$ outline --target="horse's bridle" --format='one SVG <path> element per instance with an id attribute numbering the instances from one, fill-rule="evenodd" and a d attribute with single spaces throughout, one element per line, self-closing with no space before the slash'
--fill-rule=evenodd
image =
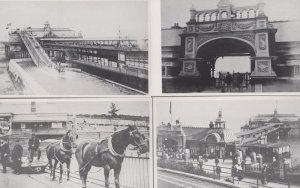
<path id="1" fill-rule="evenodd" d="M 146 146 L 146 143 L 137 143 L 135 139 L 133 137 L 133 142 L 135 145 L 136 146 L 140 149 L 143 149 L 140 147 L 145 146 Z M 134 133 L 137 132 L 138 132 L 138 130 L 134 130 L 129 132 L 130 137 L 134 136 Z"/>
<path id="2" fill-rule="evenodd" d="M 69 137 L 68 142 L 63 142 L 63 140 L 61 140 L 61 142 L 62 146 L 61 144 L 62 148 L 61 147 L 62 151 L 66 152 L 70 152 L 71 151 L 73 146 L 72 147 L 73 137 L 71 136 L 67 136 Z M 64 144 L 70 147 L 70 149 L 69 150 L 64 147 Z"/>

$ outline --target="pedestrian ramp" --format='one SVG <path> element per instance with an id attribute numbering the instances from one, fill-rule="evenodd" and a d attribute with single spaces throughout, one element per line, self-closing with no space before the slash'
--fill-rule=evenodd
<path id="1" fill-rule="evenodd" d="M 43 66 L 51 67 L 55 67 L 55 63 L 52 62 L 39 43 L 33 35 L 28 32 L 22 31 L 21 31 L 18 33 L 22 41 L 26 47 L 35 65 L 39 67 L 45 67 Z"/>
<path id="2" fill-rule="evenodd" d="M 282 123 L 269 123 L 263 126 L 246 131 L 239 134 L 238 133 L 238 137 L 242 138 L 241 140 L 241 144 L 247 144 L 255 142 L 271 133 L 272 132 L 278 131 L 281 127 Z"/>

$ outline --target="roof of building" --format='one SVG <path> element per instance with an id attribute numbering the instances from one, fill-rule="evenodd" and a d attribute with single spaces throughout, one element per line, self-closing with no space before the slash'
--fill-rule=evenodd
<path id="1" fill-rule="evenodd" d="M 162 38 L 162 47 L 167 46 L 181 46 L 181 39 L 180 34 L 182 34 L 183 30 L 184 29 L 177 27 L 179 28 L 174 28 L 162 29 L 162 34 L 161 32 Z"/>
<path id="2" fill-rule="evenodd" d="M 219 128 L 221 129 L 210 129 L 207 135 L 214 135 L 216 132 L 222 139 L 219 141 L 227 143 L 232 142 L 234 142 L 238 140 L 237 135 L 235 133 L 228 129 L 224 128 Z M 224 136 L 221 136 L 222 135 Z"/>
<path id="3" fill-rule="evenodd" d="M 183 127 L 183 130 L 186 136 L 186 139 L 189 140 L 198 140 L 196 141 L 204 140 L 210 129 L 209 128 L 201 127 Z"/>
<path id="4" fill-rule="evenodd" d="M 275 148 L 289 146 L 289 144 L 285 143 L 272 143 L 262 144 L 255 143 L 251 144 L 244 144 L 241 146 L 246 147 L 253 147 L 268 148 Z"/>
<path id="5" fill-rule="evenodd" d="M 12 116 L 14 115 L 11 113 L 0 113 L 0 117 L 1 117 L 5 116 L 3 117 Z"/>
<path id="6" fill-rule="evenodd" d="M 233 132 L 227 129 L 223 129 L 224 138 L 224 142 L 226 143 L 230 142 L 234 142 L 238 140 L 237 135 Z"/>
<path id="7" fill-rule="evenodd" d="M 276 116 L 275 118 L 274 114 L 258 114 L 258 115 L 252 118 L 251 121 L 254 122 L 259 121 L 264 122 L 268 122 L 276 119 L 280 121 L 280 122 L 293 121 L 299 121 L 300 119 L 300 117 L 294 114 L 280 114 L 276 115 Z"/>
<path id="8" fill-rule="evenodd" d="M 64 113 L 30 113 L 26 114 L 14 114 L 12 121 L 13 122 L 66 122 L 70 120 L 68 114 Z"/>

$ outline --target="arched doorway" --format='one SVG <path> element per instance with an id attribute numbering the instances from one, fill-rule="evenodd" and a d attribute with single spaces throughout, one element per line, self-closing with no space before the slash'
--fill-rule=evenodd
<path id="1" fill-rule="evenodd" d="M 254 68 L 254 61 L 250 61 L 250 57 L 255 57 L 256 55 L 254 48 L 252 44 L 244 40 L 238 38 L 230 37 L 222 37 L 220 38 L 214 38 L 199 46 L 198 49 L 196 59 L 197 57 L 197 70 L 199 71 L 199 75 L 202 83 L 210 85 L 215 84 L 216 72 L 215 73 L 216 64 L 217 60 L 228 57 L 235 57 L 237 60 L 238 58 L 242 61 L 245 61 L 245 57 L 249 58 L 246 63 L 247 63 L 248 61 L 248 66 L 251 72 Z M 229 72 L 230 68 L 234 72 L 239 72 L 238 66 L 245 64 L 245 62 L 236 63 L 235 67 L 237 68 L 231 67 L 226 67 L 225 71 Z"/>
<path id="2" fill-rule="evenodd" d="M 219 134 L 217 133 L 212 133 L 208 135 L 207 135 L 205 139 L 207 146 L 207 152 L 206 152 L 210 158 L 212 158 L 219 157 L 220 155 L 220 144 L 221 138 Z"/>
<path id="3" fill-rule="evenodd" d="M 246 73 L 246 72 L 250 73 L 251 71 L 251 63 L 250 56 L 226 56 L 224 57 L 219 57 L 216 61 L 215 66 L 215 70 L 214 77 L 217 78 L 219 77 L 219 73 L 222 72 L 231 72 L 229 73 L 235 72 Z"/>

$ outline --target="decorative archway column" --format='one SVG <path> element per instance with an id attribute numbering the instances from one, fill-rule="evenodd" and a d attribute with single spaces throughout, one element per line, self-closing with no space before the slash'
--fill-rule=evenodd
<path id="1" fill-rule="evenodd" d="M 254 71 L 253 69 L 250 77 L 255 79 L 266 78 L 273 78 L 278 77 L 273 69 L 273 64 L 272 66 L 274 59 L 275 61 L 277 57 L 273 56 L 268 56 L 270 57 L 265 56 L 267 57 L 250 57 L 251 61 L 255 61 Z"/>
<path id="2" fill-rule="evenodd" d="M 202 59 L 196 58 L 196 35 L 190 35 L 184 38 L 185 49 L 184 47 L 185 54 L 184 52 L 184 58 L 180 59 L 182 60 L 182 69 L 179 74 L 179 76 L 184 77 L 197 77 L 200 75 L 198 70 L 197 69 L 197 61 L 199 61 Z M 191 31 L 195 29 L 194 28 L 193 26 L 190 28 L 189 28 Z"/>
<path id="3" fill-rule="evenodd" d="M 200 75 L 199 70 L 197 68 L 197 62 L 201 61 L 201 59 L 200 58 L 194 59 L 182 59 L 183 63 L 182 69 L 179 74 L 179 76 L 184 77 L 199 77 Z"/>
<path id="4" fill-rule="evenodd" d="M 270 56 L 269 49 L 270 45 L 269 40 L 269 32 L 277 32 L 275 31 L 271 31 L 271 30 L 268 26 L 268 20 L 266 16 L 262 15 L 262 17 L 258 18 L 256 22 L 258 28 L 256 33 L 255 37 L 256 57 L 250 57 L 251 61 L 255 61 L 254 66 L 254 70 L 252 70 L 251 77 L 252 79 L 271 78 L 278 77 L 273 69 L 273 64 L 277 57 L 273 56 Z"/>

